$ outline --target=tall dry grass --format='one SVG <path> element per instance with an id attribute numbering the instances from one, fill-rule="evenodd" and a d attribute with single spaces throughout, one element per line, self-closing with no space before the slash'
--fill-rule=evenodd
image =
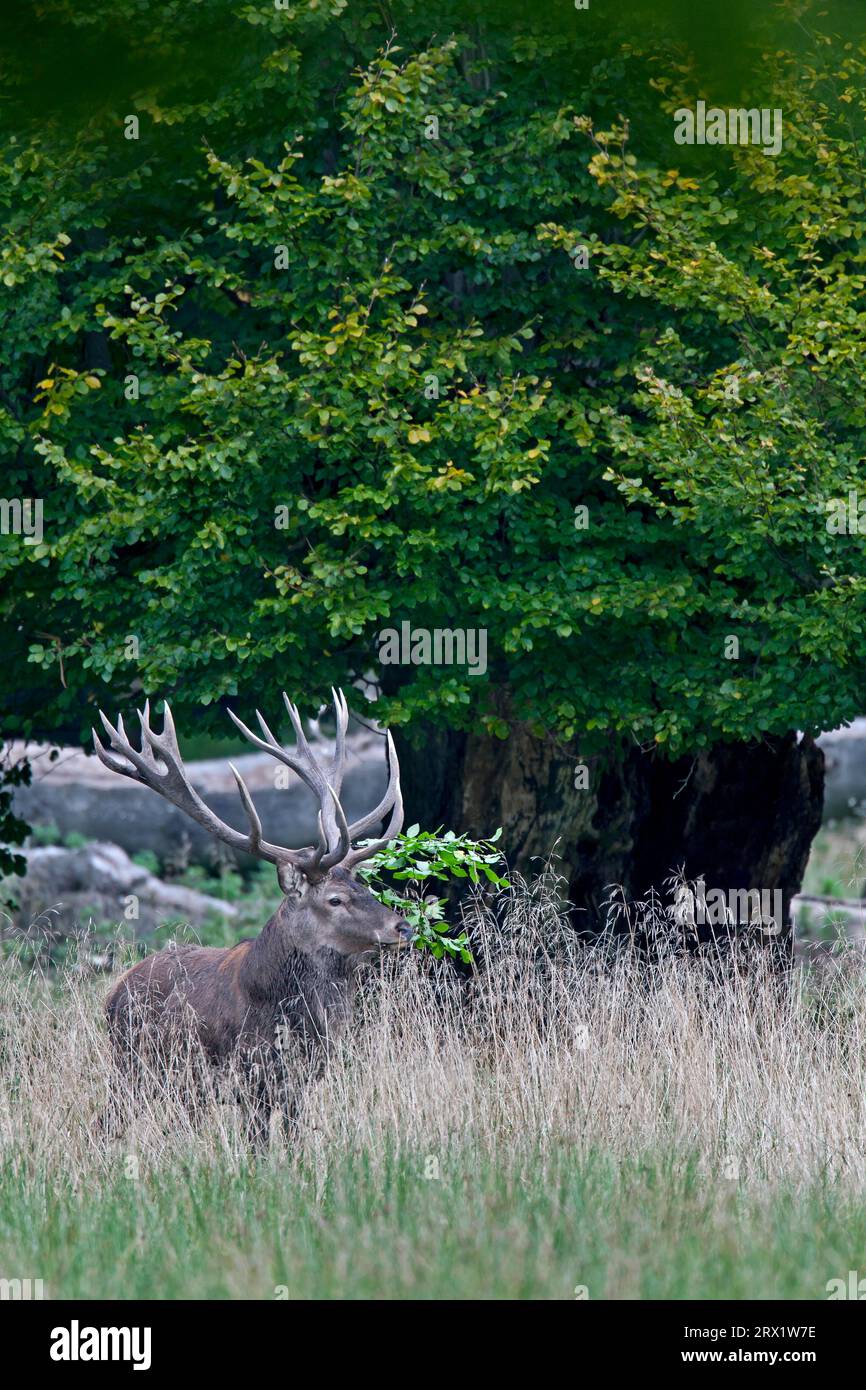
<path id="1" fill-rule="evenodd" d="M 855 953 L 827 980 L 793 975 L 785 986 L 754 971 L 719 976 L 671 953 L 646 966 L 625 958 L 612 962 L 577 942 L 560 914 L 556 884 L 549 878 L 515 886 L 493 909 L 477 903 L 472 921 L 480 967 L 469 983 L 420 957 L 387 961 L 366 976 L 359 994 L 356 1027 L 333 1052 L 325 1078 L 309 1089 L 289 1154 L 280 1133 L 273 1134 L 270 1163 L 298 1163 L 324 1176 L 341 1155 L 362 1153 L 373 1168 L 403 1151 L 443 1161 L 456 1150 L 507 1156 L 510 1163 L 543 1162 L 545 1154 L 565 1148 L 578 1160 L 602 1152 L 616 1162 L 638 1161 L 648 1151 L 745 1184 L 783 1181 L 788 1186 L 861 1180 L 866 1128 L 863 1070 L 866 1053 L 866 974 L 862 955 Z M 109 982 L 67 973 L 61 978 L 26 977 L 7 959 L 0 974 L 0 1149 L 21 1183 L 62 1172 L 70 1182 L 117 1168 L 118 1154 L 135 1154 L 152 1169 L 197 1157 L 236 1166 L 246 1163 L 235 1107 L 215 1097 L 197 1127 L 166 1088 L 150 1097 L 123 1137 L 112 1141 L 100 1134 L 98 1121 L 114 1079 L 100 1009 Z"/>

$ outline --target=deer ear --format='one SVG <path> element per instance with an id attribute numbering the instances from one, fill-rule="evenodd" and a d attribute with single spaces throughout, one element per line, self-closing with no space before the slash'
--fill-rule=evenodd
<path id="1" fill-rule="evenodd" d="M 285 896 L 294 897 L 300 896 L 305 885 L 304 877 L 297 868 L 290 864 L 280 864 L 277 869 L 278 883 Z"/>

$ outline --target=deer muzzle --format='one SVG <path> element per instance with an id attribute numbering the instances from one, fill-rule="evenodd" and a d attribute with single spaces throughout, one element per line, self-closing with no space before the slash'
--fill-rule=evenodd
<path id="1" fill-rule="evenodd" d="M 395 916 L 389 923 L 381 940 L 382 945 L 400 949 L 410 944 L 414 935 L 412 927 L 403 919 Z"/>

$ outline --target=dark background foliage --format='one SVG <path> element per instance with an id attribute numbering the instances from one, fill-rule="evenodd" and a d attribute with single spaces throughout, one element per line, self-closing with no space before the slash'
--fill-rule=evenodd
<path id="1" fill-rule="evenodd" d="M 529 738 L 552 748 L 559 773 L 533 775 L 532 801 L 573 845 L 577 834 L 562 779 L 579 758 L 619 767 L 613 784 L 596 778 L 595 801 L 621 792 L 622 755 L 635 747 L 684 759 L 839 724 L 862 704 L 865 570 L 862 538 L 828 533 L 825 508 L 862 479 L 863 61 L 851 5 L 816 18 L 805 4 L 766 10 L 736 3 L 718 17 L 685 5 L 606 7 L 474 5 L 299 3 L 288 9 L 223 0 L 203 5 L 43 4 L 18 13 L 6 58 L 2 207 L 0 426 L 7 494 L 45 499 L 42 544 L 2 537 L 5 732 L 85 740 L 97 703 L 127 709 L 145 693 L 171 696 L 181 727 L 221 731 L 227 700 L 243 711 L 285 689 L 312 704 L 334 683 L 381 674 L 381 716 L 442 758 L 446 783 L 466 788 L 461 805 L 420 807 L 467 818 L 488 741 Z M 673 110 L 697 100 L 784 109 L 785 149 L 775 161 L 756 148 L 674 146 Z M 407 619 L 416 627 L 486 628 L 490 663 L 483 678 L 452 666 L 377 667 L 378 632 Z M 513 779 L 499 789 L 504 821 L 522 793 Z"/>

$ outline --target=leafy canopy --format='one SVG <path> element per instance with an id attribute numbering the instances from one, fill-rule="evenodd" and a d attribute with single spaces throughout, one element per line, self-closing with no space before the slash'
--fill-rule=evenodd
<path id="1" fill-rule="evenodd" d="M 86 732 L 95 702 L 131 703 L 140 691 L 171 695 L 182 715 L 231 698 L 239 707 L 284 688 L 313 701 L 330 685 L 371 671 L 383 677 L 382 715 L 394 726 L 424 717 L 504 737 L 515 718 L 581 741 L 625 736 L 680 751 L 712 740 L 835 725 L 863 703 L 866 572 L 863 536 L 828 532 L 826 503 L 866 484 L 863 466 L 865 47 L 819 37 L 773 48 L 752 72 L 751 99 L 721 93 L 721 103 L 782 108 L 785 144 L 777 160 L 752 147 L 676 147 L 673 110 L 708 96 L 689 56 L 662 31 L 637 50 L 586 12 L 561 23 L 487 4 L 438 6 L 433 41 L 427 4 L 394 5 L 394 35 L 370 0 L 296 0 L 289 9 L 216 0 L 203 7 L 167 4 L 158 34 L 148 7 L 128 7 L 120 75 L 31 110 L 23 54 L 0 161 L 1 427 L 7 494 L 45 499 L 42 541 L 2 536 L 5 714 L 15 729 Z M 414 626 L 487 629 L 486 675 L 446 666 L 378 667 L 378 632 L 408 619 Z M 114 6 L 87 6 L 86 37 L 115 41 Z M 60 4 L 52 15 L 79 42 L 86 19 Z M 124 138 L 130 113 L 139 117 L 138 139 Z"/>

